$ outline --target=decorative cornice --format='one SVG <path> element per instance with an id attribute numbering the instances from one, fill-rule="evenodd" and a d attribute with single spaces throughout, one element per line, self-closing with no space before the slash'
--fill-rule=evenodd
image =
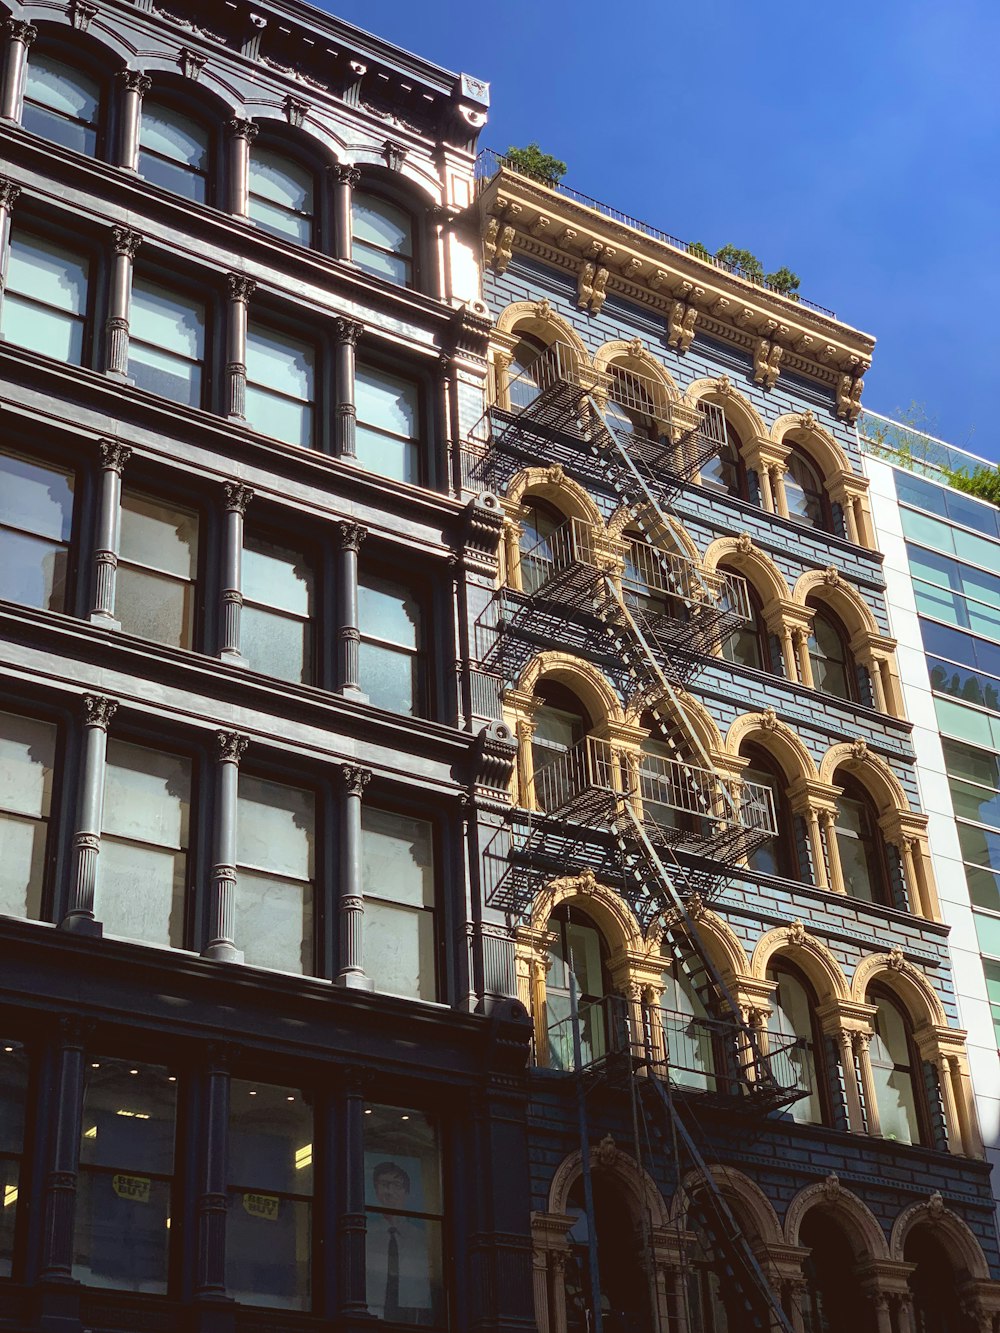
<path id="1" fill-rule="evenodd" d="M 600 269 L 606 274 L 600 285 L 599 302 L 609 290 L 654 307 L 667 319 L 670 345 L 685 351 L 697 331 L 710 332 L 740 346 L 754 356 L 756 381 L 770 388 L 784 369 L 803 371 L 837 390 L 839 414 L 850 419 L 859 410 L 863 376 L 870 363 L 875 339 L 833 318 L 726 271 L 503 167 L 485 184 L 478 199 L 486 261 L 502 273 L 516 250 L 576 275 L 579 305 L 593 310 L 595 280 Z"/>

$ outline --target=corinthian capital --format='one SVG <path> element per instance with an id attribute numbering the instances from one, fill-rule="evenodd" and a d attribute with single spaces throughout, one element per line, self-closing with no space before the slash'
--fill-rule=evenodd
<path id="1" fill-rule="evenodd" d="M 112 719 L 118 708 L 118 703 L 115 699 L 105 696 L 86 694 L 83 699 L 85 726 L 98 728 L 106 731 Z"/>
<path id="2" fill-rule="evenodd" d="M 342 765 L 341 770 L 341 778 L 346 794 L 360 797 L 371 780 L 372 774 L 370 770 L 355 765 Z"/>
<path id="3" fill-rule="evenodd" d="M 248 302 L 255 293 L 257 286 L 256 280 L 244 274 L 236 273 L 229 273 L 228 282 L 230 296 L 234 301 Z"/>
<path id="4" fill-rule="evenodd" d="M 232 762 L 238 764 L 246 751 L 249 743 L 249 738 L 241 733 L 220 730 L 216 734 L 218 759 L 223 762 Z"/>

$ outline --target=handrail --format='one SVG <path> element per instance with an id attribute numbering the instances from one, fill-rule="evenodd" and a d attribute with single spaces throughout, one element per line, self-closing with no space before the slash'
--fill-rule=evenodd
<path id="1" fill-rule="evenodd" d="M 737 267 L 703 252 L 702 248 L 684 241 L 559 182 L 553 181 L 540 181 L 521 170 L 508 158 L 491 149 L 482 149 L 476 158 L 475 177 L 481 189 L 502 168 L 535 182 L 618 223 L 678 250 L 694 255 L 697 259 L 723 271 L 742 277 L 753 285 L 774 292 L 831 318 L 836 319 L 835 312 L 806 298 L 783 293 L 763 279 L 756 280 L 739 273 Z"/>

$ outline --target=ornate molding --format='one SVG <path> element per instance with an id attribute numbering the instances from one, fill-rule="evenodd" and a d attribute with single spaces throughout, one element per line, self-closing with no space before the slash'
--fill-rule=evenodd
<path id="1" fill-rule="evenodd" d="M 388 138 L 382 146 L 382 155 L 388 169 L 396 174 L 401 171 L 408 152 L 408 147 Z"/>
<path id="2" fill-rule="evenodd" d="M 335 523 L 335 529 L 340 549 L 351 551 L 357 554 L 369 534 L 368 528 L 356 522 L 346 520 Z"/>
<path id="3" fill-rule="evenodd" d="M 138 249 L 142 242 L 142 236 L 132 229 L 122 226 L 113 226 L 112 231 L 112 243 L 114 252 L 118 255 L 134 259 Z"/>
<path id="4" fill-rule="evenodd" d="M 83 696 L 84 718 L 85 726 L 98 728 L 106 731 L 118 708 L 118 701 L 110 697 L 90 694 Z"/>
<path id="5" fill-rule="evenodd" d="M 177 61 L 183 76 L 197 82 L 203 69 L 207 63 L 207 57 L 186 47 L 182 47 L 178 53 Z"/>
<path id="6" fill-rule="evenodd" d="M 38 28 L 29 21 L 12 18 L 8 18 L 3 28 L 11 41 L 19 42 L 27 47 L 31 46 L 38 36 Z"/>
<path id="7" fill-rule="evenodd" d="M 102 469 L 111 470 L 121 474 L 125 465 L 132 455 L 131 447 L 113 439 L 108 438 L 99 440 L 99 451 Z"/>
<path id="8" fill-rule="evenodd" d="M 335 183 L 353 189 L 361 182 L 361 172 L 359 168 L 351 164 L 343 164 L 339 163 L 331 165 L 328 169 L 331 180 Z"/>
<path id="9" fill-rule="evenodd" d="M 126 69 L 119 72 L 119 78 L 125 91 L 136 93 L 140 98 L 144 97 L 149 91 L 152 85 L 151 76 L 141 71 Z"/>
<path id="10" fill-rule="evenodd" d="M 356 347 L 364 331 L 363 325 L 359 322 L 346 317 L 337 317 L 334 321 L 334 330 L 335 338 L 338 343 Z"/>
<path id="11" fill-rule="evenodd" d="M 240 482 L 234 481 L 226 481 L 223 485 L 225 497 L 225 508 L 227 512 L 234 512 L 244 516 L 248 505 L 255 495 L 252 488 Z"/>
<path id="12" fill-rule="evenodd" d="M 289 93 L 285 97 L 282 104 L 286 119 L 289 125 L 295 128 L 301 128 L 309 110 L 308 102 Z"/>
<path id="13" fill-rule="evenodd" d="M 4 177 L 0 177 L 0 207 L 8 211 L 12 210 L 14 204 L 21 193 L 21 186 L 14 182 Z"/>
<path id="14" fill-rule="evenodd" d="M 371 770 L 358 766 L 345 764 L 341 766 L 340 773 L 341 782 L 346 795 L 362 797 L 373 776 Z"/>
<path id="15" fill-rule="evenodd" d="M 252 120 L 241 118 L 233 118 L 226 122 L 226 133 L 229 138 L 245 140 L 248 144 L 252 144 L 257 138 L 259 131 L 258 125 Z"/>
<path id="16" fill-rule="evenodd" d="M 221 762 L 230 762 L 238 764 L 245 753 L 249 744 L 249 738 L 240 732 L 220 730 L 216 733 L 217 753 L 217 759 Z"/>
<path id="17" fill-rule="evenodd" d="M 257 288 L 257 281 L 245 274 L 237 273 L 229 273 L 227 279 L 230 299 L 246 303 L 252 298 Z"/>

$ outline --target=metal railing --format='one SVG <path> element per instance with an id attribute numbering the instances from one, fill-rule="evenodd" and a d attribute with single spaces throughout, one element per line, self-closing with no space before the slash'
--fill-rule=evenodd
<path id="1" fill-rule="evenodd" d="M 696 767 L 677 759 L 643 753 L 639 760 L 638 791 L 641 799 L 644 821 L 662 832 L 675 832 L 682 841 L 686 832 L 700 838 L 711 835 L 713 825 L 733 824 L 733 813 L 743 829 L 770 836 L 776 835 L 777 829 L 773 794 L 769 786 L 738 779 L 725 780 L 713 770 Z M 732 802 L 727 801 L 725 787 L 731 795 Z"/>
<path id="2" fill-rule="evenodd" d="M 639 539 L 627 538 L 626 564 L 622 579 L 623 591 L 638 601 L 643 610 L 661 611 L 658 601 L 668 603 L 662 610 L 668 610 L 670 600 L 677 599 L 692 610 L 709 606 L 727 616 L 736 616 L 743 622 L 751 619 L 751 606 L 747 581 L 742 576 L 725 571 L 706 572 L 701 570 L 688 557 L 661 549 Z"/>
<path id="3" fill-rule="evenodd" d="M 534 770 L 534 795 L 536 808 L 543 813 L 553 814 L 564 810 L 578 798 L 592 791 L 624 795 L 624 772 L 618 756 L 609 743 L 591 736 L 587 736 L 569 749 L 552 753 L 552 757 Z M 544 745 L 536 742 L 532 746 L 535 757 L 544 752 Z"/>
<path id="4" fill-rule="evenodd" d="M 477 156 L 475 168 L 476 179 L 482 189 L 502 168 L 552 190 L 560 195 L 597 212 L 615 222 L 680 251 L 687 253 L 720 270 L 741 276 L 736 267 L 703 252 L 702 247 L 684 241 L 559 182 L 540 182 L 522 171 L 506 157 L 490 149 L 483 149 Z M 803 297 L 785 297 L 836 320 L 835 312 Z M 765 280 L 747 279 L 751 284 L 785 296 Z"/>
<path id="5" fill-rule="evenodd" d="M 551 583 L 578 566 L 584 566 L 596 570 L 598 566 L 598 533 L 593 524 L 577 518 L 571 518 L 519 553 L 522 591 L 531 594 L 538 593 Z"/>

